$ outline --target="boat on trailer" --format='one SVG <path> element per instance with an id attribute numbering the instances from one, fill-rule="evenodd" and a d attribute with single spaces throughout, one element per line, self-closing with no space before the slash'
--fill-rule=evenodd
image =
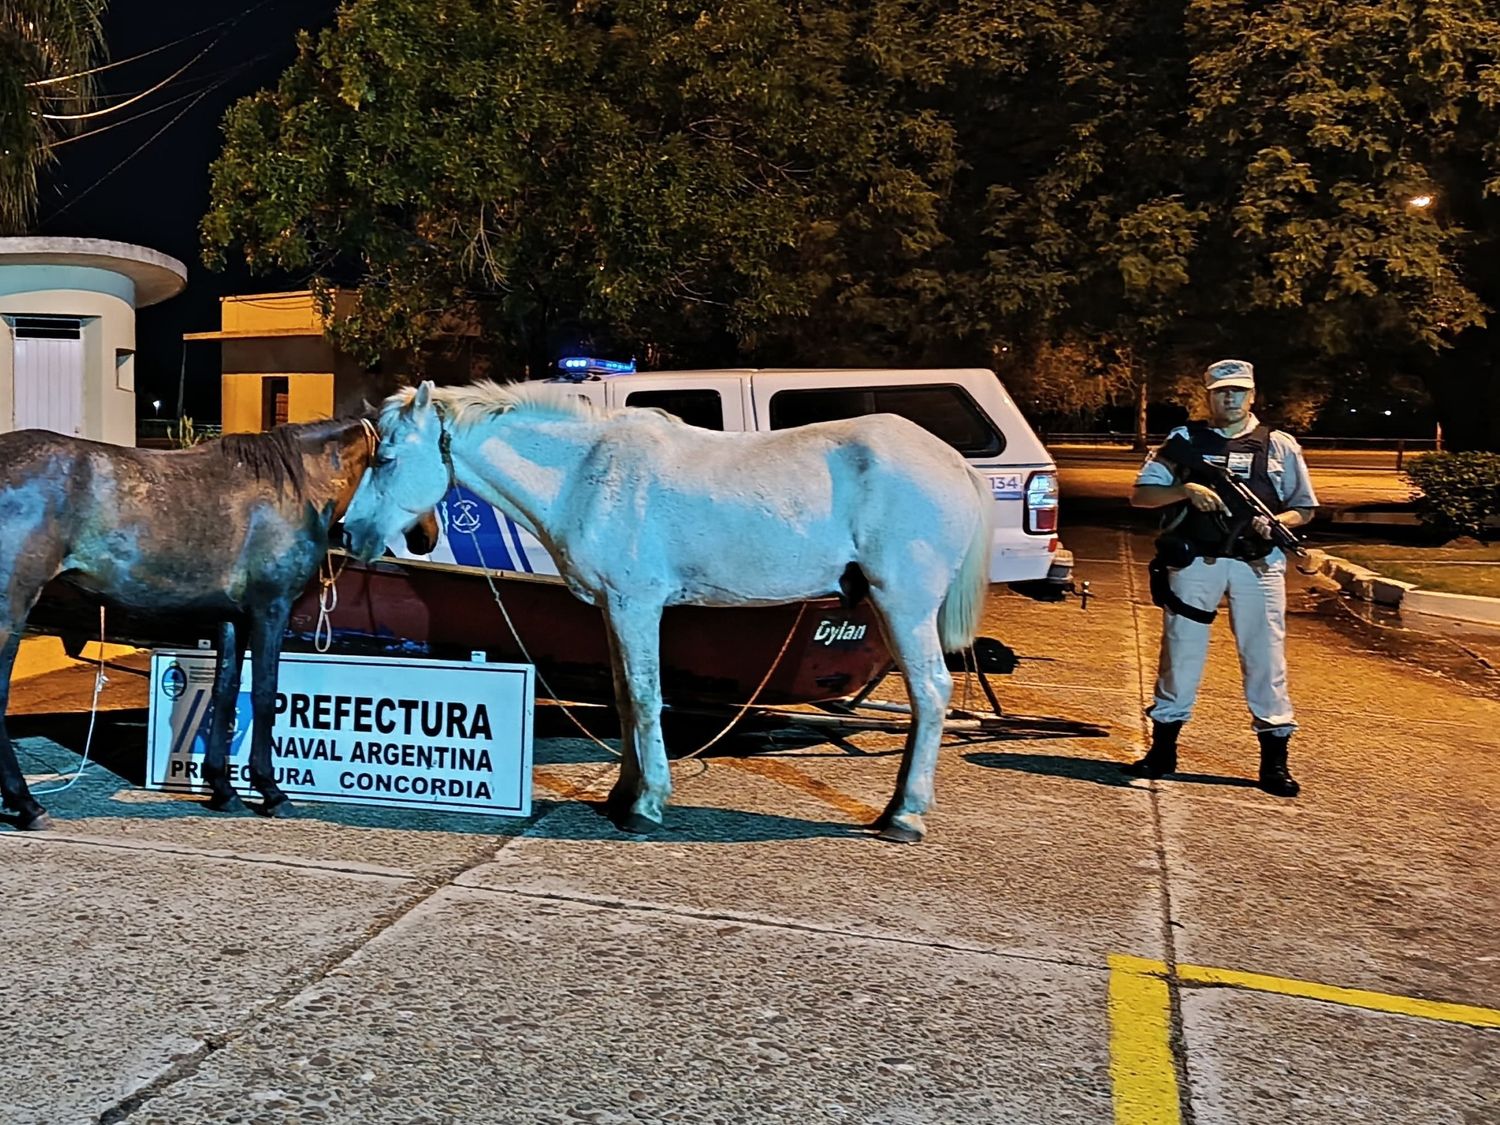
<path id="1" fill-rule="evenodd" d="M 752 721 L 839 733 L 906 730 L 910 716 L 907 704 L 870 698 L 895 668 L 870 604 L 832 598 L 750 607 L 668 606 L 661 624 L 662 691 L 668 712 L 727 719 L 749 703 Z M 338 570 L 337 597 L 325 616 L 333 651 L 353 654 L 402 652 L 431 657 L 529 663 L 537 668 L 539 693 L 560 701 L 612 705 L 614 700 L 606 631 L 600 611 L 576 598 L 556 575 L 495 571 L 464 565 L 389 557 L 364 564 L 350 560 Z M 949 655 L 952 670 L 976 679 L 989 710 L 950 709 L 943 728 L 947 734 L 973 739 L 1107 736 L 1105 727 L 1061 718 L 1008 714 L 1002 706 L 988 676 L 1013 672 L 1019 658 L 994 638 L 980 637 L 969 652 Z M 319 627 L 321 589 L 310 586 L 292 609 L 288 642 L 295 648 L 311 646 Z M 534 549 L 530 562 L 544 565 Z M 527 549 L 524 536 L 514 556 Z"/>
<path id="2" fill-rule="evenodd" d="M 389 655 L 534 664 L 541 698 L 609 707 L 614 696 L 606 630 L 600 611 L 572 595 L 540 541 L 513 520 L 463 488 L 454 488 L 441 502 L 440 540 L 430 555 L 411 555 L 398 540 L 384 557 L 365 564 L 334 551 L 325 569 L 336 577 L 331 587 L 315 577 L 294 604 L 284 647 L 294 651 L 324 650 L 337 655 Z M 894 667 L 871 604 L 832 597 L 750 607 L 669 606 L 661 622 L 662 697 L 669 712 L 726 717 L 753 703 L 750 719 L 842 733 L 864 730 L 904 731 L 910 718 L 906 705 L 871 698 Z M 981 636 L 971 652 L 950 656 L 950 668 L 976 677 L 990 710 L 950 710 L 945 731 L 969 738 L 1091 736 L 1107 733 L 1090 723 L 1005 714 L 987 675 L 1013 671 L 1017 658 L 1006 645 Z M 71 653 L 100 636 L 98 602 L 60 577 L 45 587 L 28 628 L 61 635 Z M 141 647 L 198 647 L 215 634 L 210 616 L 146 617 L 106 606 L 105 639 Z"/>
<path id="3" fill-rule="evenodd" d="M 389 557 L 363 564 L 334 552 L 329 561 L 337 577 L 330 592 L 315 578 L 293 605 L 285 648 L 313 650 L 321 630 L 328 637 L 327 651 L 339 655 L 404 654 L 423 657 L 535 664 L 548 694 L 571 701 L 609 704 L 613 697 L 607 639 L 600 611 L 576 599 L 559 577 Z M 662 620 L 663 697 L 676 707 L 739 705 L 751 700 L 776 705 L 828 702 L 854 696 L 888 669 L 890 658 L 869 604 L 844 605 L 837 597 L 788 604 L 750 607 L 671 606 Z M 106 605 L 103 635 L 108 642 L 143 647 L 196 647 L 215 636 L 214 621 L 209 615 L 144 615 Z M 60 577 L 46 587 L 29 623 L 32 630 L 62 635 L 70 652 L 100 637 L 99 601 Z"/>
<path id="4" fill-rule="evenodd" d="M 441 658 L 469 659 L 475 652 L 492 661 L 534 664 L 549 695 L 571 701 L 608 703 L 613 697 L 607 637 L 601 612 L 576 598 L 559 578 L 389 557 L 366 564 L 337 561 L 336 602 L 326 615 L 334 652 L 404 652 Z M 662 621 L 661 652 L 663 697 L 674 705 L 739 705 L 754 697 L 766 704 L 817 703 L 857 694 L 891 663 L 871 608 L 863 603 L 845 607 L 836 597 L 788 604 L 750 607 L 669 606 Z M 312 642 L 319 626 L 321 588 L 310 587 L 292 608 L 289 639 L 302 646 Z"/>

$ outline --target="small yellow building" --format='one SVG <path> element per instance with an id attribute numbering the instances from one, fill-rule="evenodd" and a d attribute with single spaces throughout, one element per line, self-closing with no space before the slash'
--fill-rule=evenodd
<path id="1" fill-rule="evenodd" d="M 414 367 L 438 382 L 462 382 L 493 375 L 494 369 L 475 326 L 455 317 L 416 357 L 405 353 L 386 356 L 380 364 L 366 366 L 338 349 L 328 335 L 328 325 L 311 290 L 220 297 L 220 330 L 185 334 L 186 341 L 218 341 L 221 345 L 221 416 L 223 432 L 258 432 L 284 422 L 301 422 L 353 413 L 365 402 L 379 404 Z M 352 292 L 333 290 L 333 316 L 345 316 L 354 301 Z"/>
<path id="2" fill-rule="evenodd" d="M 311 291 L 228 296 L 220 299 L 221 326 L 219 331 L 184 334 L 185 341 L 219 341 L 222 347 L 221 412 L 223 432 L 256 432 L 284 422 L 298 422 L 330 417 L 357 409 L 362 400 L 376 401 L 386 393 L 387 379 L 369 370 L 336 348 L 328 336 L 326 322 Z M 336 314 L 348 306 L 349 294 L 334 292 L 334 307 Z"/>

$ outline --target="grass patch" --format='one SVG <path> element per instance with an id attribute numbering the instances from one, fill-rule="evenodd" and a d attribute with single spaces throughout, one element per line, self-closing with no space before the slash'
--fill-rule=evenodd
<path id="1" fill-rule="evenodd" d="M 1500 598 L 1500 545 L 1452 547 L 1420 547 L 1392 544 L 1351 544 L 1327 548 L 1329 553 L 1366 567 L 1390 578 L 1415 584 L 1423 589 Z"/>

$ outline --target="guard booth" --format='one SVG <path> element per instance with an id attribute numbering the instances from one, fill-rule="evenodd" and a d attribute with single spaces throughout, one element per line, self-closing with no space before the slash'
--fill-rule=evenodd
<path id="1" fill-rule="evenodd" d="M 166 300 L 186 287 L 186 267 L 175 259 L 145 247 L 106 240 L 45 237 L 0 237 L 0 431 L 38 428 L 119 445 L 136 444 L 135 310 Z"/>

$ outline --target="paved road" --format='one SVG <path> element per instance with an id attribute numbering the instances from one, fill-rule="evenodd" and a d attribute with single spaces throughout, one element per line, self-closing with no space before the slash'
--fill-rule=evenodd
<path id="1" fill-rule="evenodd" d="M 1377 472 L 1395 474 L 1410 457 L 1422 455 L 1393 449 L 1332 449 L 1304 447 L 1304 454 L 1311 468 Z M 1128 445 L 1088 445 L 1048 442 L 1048 449 L 1058 461 L 1075 464 L 1115 462 L 1139 464 L 1143 456 Z"/>
<path id="2" fill-rule="evenodd" d="M 1118 507 L 1122 498 L 1127 496 L 1140 466 L 1141 456 L 1127 450 L 1093 449 L 1082 447 L 1049 447 L 1059 465 L 1065 519 L 1070 505 L 1077 505 L 1090 512 Z M 1310 459 L 1309 469 L 1319 500 L 1328 516 L 1361 505 L 1404 505 L 1411 499 L 1411 489 L 1392 468 L 1372 465 L 1351 466 L 1336 462 L 1330 464 L 1314 455 Z"/>
<path id="3" fill-rule="evenodd" d="M 1302 729 L 1293 746 L 1304 798 L 1285 803 L 1247 785 L 1254 757 L 1228 636 L 1220 625 L 1199 717 L 1184 736 L 1184 776 L 1151 785 L 1125 783 L 1114 767 L 1139 753 L 1159 615 L 1142 601 L 1143 537 L 1108 528 L 1073 528 L 1069 538 L 1098 597 L 1086 612 L 995 595 L 986 624 L 1028 657 L 1001 689 L 1011 710 L 1104 723 L 1109 737 L 955 743 L 943 752 L 929 841 L 913 848 L 879 844 L 860 827 L 888 797 L 896 766 L 888 735 L 791 742 L 757 756 L 678 762 L 670 832 L 649 842 L 617 835 L 586 802 L 607 790 L 613 766 L 602 752 L 574 738 L 539 739 L 536 814 L 526 822 L 310 805 L 291 823 L 207 814 L 195 803 L 137 789 L 142 714 L 117 711 L 97 737 L 110 765 L 50 800 L 59 829 L 38 837 L 0 831 L 0 939 L 7 981 L 1 996 L 0 1122 L 575 1122 L 1168 1123 L 1481 1125 L 1500 1120 L 1500 854 L 1494 822 L 1500 795 L 1500 678 L 1454 641 L 1396 635 L 1349 619 L 1314 593 L 1297 594 L 1289 630 Z M 32 777 L 75 763 L 84 723 L 30 718 L 21 749 Z"/>

